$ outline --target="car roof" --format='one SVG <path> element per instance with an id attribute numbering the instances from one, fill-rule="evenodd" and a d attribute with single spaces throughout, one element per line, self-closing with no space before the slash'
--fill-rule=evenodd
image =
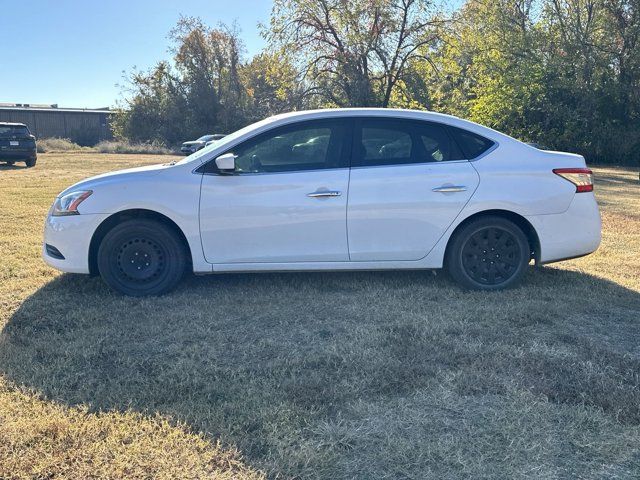
<path id="1" fill-rule="evenodd" d="M 3 122 L 2 122 L 0 122 L 0 126 L 22 126 L 26 127 L 26 124 L 22 123 Z"/>
<path id="2" fill-rule="evenodd" d="M 297 111 L 280 114 L 265 119 L 265 124 L 282 125 L 305 119 L 311 120 L 316 119 L 368 116 L 372 117 L 408 119 L 437 122 L 471 131 L 498 142 L 509 141 L 519 142 L 507 135 L 480 124 L 450 115 L 431 111 L 403 109 L 365 107 L 367 108 L 337 108 Z"/>

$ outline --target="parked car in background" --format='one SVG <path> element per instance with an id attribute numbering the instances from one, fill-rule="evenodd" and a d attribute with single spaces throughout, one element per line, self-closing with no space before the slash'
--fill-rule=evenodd
<path id="1" fill-rule="evenodd" d="M 459 284 L 470 289 L 495 290 L 516 285 L 526 273 L 531 260 L 541 265 L 595 252 L 601 239 L 601 218 L 593 192 L 593 177 L 581 155 L 539 150 L 489 128 L 451 116 L 421 111 L 382 109 L 338 109 L 289 113 L 273 117 L 243 128 L 182 161 L 101 175 L 70 186 L 57 197 L 46 220 L 42 255 L 48 264 L 65 272 L 100 274 L 109 286 L 128 295 L 160 295 L 176 286 L 188 267 L 196 273 L 275 271 L 418 269 L 446 269 Z"/>
<path id="2" fill-rule="evenodd" d="M 200 150 L 206 146 L 210 142 L 218 140 L 224 138 L 225 134 L 212 134 L 208 135 L 204 135 L 196 140 L 182 143 L 181 148 L 181 152 L 186 155 L 190 155 L 195 152 Z"/>
<path id="3" fill-rule="evenodd" d="M 0 122 L 0 160 L 12 165 L 17 161 L 24 161 L 27 167 L 31 167 L 35 166 L 37 160 L 36 139 L 25 124 Z"/>
<path id="4" fill-rule="evenodd" d="M 209 146 L 219 141 L 225 137 L 226 135 L 221 134 L 218 134 L 214 135 L 215 138 L 206 142 L 205 146 Z"/>

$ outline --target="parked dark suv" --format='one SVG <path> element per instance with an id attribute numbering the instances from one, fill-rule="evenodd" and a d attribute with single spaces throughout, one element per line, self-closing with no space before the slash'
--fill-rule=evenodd
<path id="1" fill-rule="evenodd" d="M 4 161 L 11 165 L 18 161 L 24 161 L 27 167 L 31 167 L 35 166 L 37 158 L 36 145 L 36 139 L 31 133 L 26 125 L 21 123 L 8 123 L 0 122 L 0 161 Z"/>

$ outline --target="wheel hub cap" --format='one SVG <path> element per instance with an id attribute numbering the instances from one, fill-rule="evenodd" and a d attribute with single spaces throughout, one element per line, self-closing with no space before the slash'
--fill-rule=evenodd
<path id="1" fill-rule="evenodd" d="M 118 268 L 123 276 L 130 280 L 141 282 L 149 281 L 158 275 L 164 269 L 164 257 L 159 246 L 153 242 L 147 239 L 133 239 L 122 245 L 118 252 L 117 259 Z"/>

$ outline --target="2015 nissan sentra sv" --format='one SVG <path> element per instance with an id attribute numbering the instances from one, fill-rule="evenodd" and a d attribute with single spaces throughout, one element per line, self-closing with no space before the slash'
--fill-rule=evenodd
<path id="1" fill-rule="evenodd" d="M 467 288 L 493 290 L 513 286 L 523 278 L 531 259 L 540 264 L 586 255 L 598 249 L 602 224 L 593 192 L 593 177 L 581 155 L 539 150 L 491 129 L 450 116 L 425 112 L 382 109 L 340 109 L 289 113 L 269 118 L 240 130 L 176 163 L 131 169 L 97 176 L 74 185 L 57 196 L 45 223 L 43 257 L 49 265 L 69 273 L 99 273 L 109 286 L 127 295 L 159 295 L 176 287 L 187 268 L 199 273 L 308 270 L 447 269 L 455 280 Z"/>

